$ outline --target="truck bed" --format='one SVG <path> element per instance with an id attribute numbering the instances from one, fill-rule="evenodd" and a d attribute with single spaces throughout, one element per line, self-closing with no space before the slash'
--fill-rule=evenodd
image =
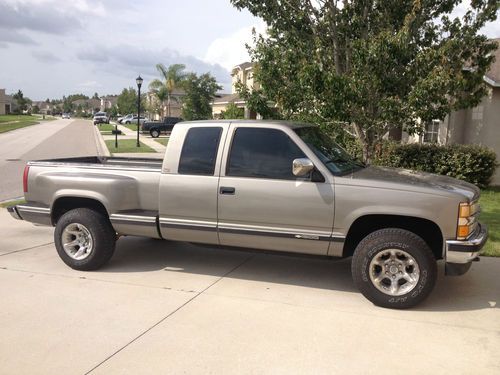
<path id="1" fill-rule="evenodd" d="M 29 165 L 70 167 L 82 167 L 113 169 L 136 169 L 156 171 L 160 171 L 163 161 L 161 158 L 138 158 L 116 157 L 89 156 L 87 157 L 64 158 L 54 159 L 50 159 L 34 161 L 30 161 Z"/>

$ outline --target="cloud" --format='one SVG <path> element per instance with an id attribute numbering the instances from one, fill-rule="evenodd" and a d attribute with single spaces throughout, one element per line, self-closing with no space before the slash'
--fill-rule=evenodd
<path id="1" fill-rule="evenodd" d="M 96 46 L 92 49 L 83 52 L 77 53 L 77 58 L 84 61 L 90 61 L 96 63 L 96 66 L 103 70 L 108 70 L 110 73 L 117 74 L 119 70 L 123 75 L 134 76 L 140 73 L 145 78 L 157 78 L 158 74 L 155 67 L 157 63 L 162 63 L 167 66 L 172 64 L 179 63 L 186 65 L 186 70 L 195 72 L 199 74 L 209 72 L 225 87 L 230 87 L 230 73 L 219 64 L 212 64 L 192 56 L 181 55 L 177 51 L 166 48 L 158 50 L 143 48 L 127 45 L 121 45 L 112 47 Z"/>
<path id="2" fill-rule="evenodd" d="M 21 44 L 28 45 L 33 45 L 35 44 L 34 40 L 30 37 L 18 32 L 14 30 L 5 29 L 0 31 L 0 42 L 9 43 Z"/>
<path id="3" fill-rule="evenodd" d="M 34 51 L 30 54 L 38 60 L 45 63 L 54 63 L 61 62 L 62 60 L 51 52 L 49 51 Z"/>
<path id="4" fill-rule="evenodd" d="M 253 27 L 246 27 L 238 30 L 231 35 L 214 40 L 208 47 L 204 60 L 213 63 L 219 62 L 229 71 L 235 66 L 239 64 L 250 60 L 246 44 L 253 45 L 252 32 L 254 28 L 258 35 L 265 33 L 265 24 L 262 22 Z"/>
<path id="5" fill-rule="evenodd" d="M 97 16 L 102 17 L 107 13 L 102 3 L 93 1 L 83 0 L 62 1 L 54 0 L 3 0 L 0 4 L 0 29 L 28 30 L 53 34 L 65 34 L 69 32 L 83 27 L 83 20 L 87 17 Z"/>

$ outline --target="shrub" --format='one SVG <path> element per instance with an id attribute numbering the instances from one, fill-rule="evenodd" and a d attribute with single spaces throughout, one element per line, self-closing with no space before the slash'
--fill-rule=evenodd
<path id="1" fill-rule="evenodd" d="M 435 144 L 400 144 L 392 142 L 385 142 L 378 149 L 373 164 L 378 165 L 410 169 L 454 177 L 474 184 L 482 188 L 486 187 L 489 183 L 494 173 L 497 166 L 496 155 L 492 150 L 486 147 L 477 145 L 461 145 L 457 144 L 453 145 L 442 146 Z"/>

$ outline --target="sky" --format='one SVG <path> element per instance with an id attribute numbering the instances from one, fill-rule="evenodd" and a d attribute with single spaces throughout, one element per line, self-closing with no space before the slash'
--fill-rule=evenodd
<path id="1" fill-rule="evenodd" d="M 200 73 L 210 72 L 224 88 L 222 92 L 230 92 L 230 70 L 234 65 L 250 60 L 244 44 L 251 43 L 252 28 L 262 33 L 265 27 L 263 22 L 246 11 L 238 11 L 228 0 L 15 0 L 0 0 L 0 87 L 11 93 L 21 89 L 25 95 L 34 100 L 60 98 L 64 95 L 82 93 L 91 96 L 96 92 L 100 95 L 117 94 L 125 87 L 136 87 L 135 79 L 140 73 L 146 87 L 151 80 L 159 77 L 154 66 L 160 62 L 167 66 L 174 63 L 184 63 L 189 71 Z M 500 37 L 500 20 L 482 30 L 490 37 Z"/>

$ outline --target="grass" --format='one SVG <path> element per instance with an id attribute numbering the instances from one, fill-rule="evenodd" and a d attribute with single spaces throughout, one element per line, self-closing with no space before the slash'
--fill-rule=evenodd
<path id="1" fill-rule="evenodd" d="M 134 124 L 121 124 L 124 126 L 133 131 L 137 131 L 137 125 L 136 123 Z"/>
<path id="2" fill-rule="evenodd" d="M 166 146 L 169 140 L 169 138 L 154 138 L 155 141 L 163 145 L 164 146 Z"/>
<path id="3" fill-rule="evenodd" d="M 157 152 L 148 146 L 141 142 L 140 143 L 140 147 L 136 147 L 136 139 L 120 139 L 118 142 L 118 148 L 115 148 L 115 140 L 106 140 L 105 142 L 108 149 L 111 153 L 152 153 Z"/>
<path id="4" fill-rule="evenodd" d="M 480 215 L 480 221 L 487 225 L 489 230 L 489 238 L 484 248 L 483 255 L 490 256 L 500 257 L 500 187 L 493 187 L 482 191 L 481 196 L 480 203 L 482 211 Z"/>
<path id="5" fill-rule="evenodd" d="M 1 203 L 0 202 L 0 207 L 5 208 L 15 205 L 27 203 L 26 202 L 24 199 L 17 199 L 19 200 L 14 200 L 8 201 Z"/>
<path id="6" fill-rule="evenodd" d="M 0 133 L 2 133 L 13 130 L 33 125 L 37 124 L 41 121 L 40 117 L 28 115 L 0 115 Z"/>
<path id="7" fill-rule="evenodd" d="M 110 132 L 115 129 L 115 126 L 112 124 L 100 124 L 96 125 L 101 133 L 104 132 Z"/>

